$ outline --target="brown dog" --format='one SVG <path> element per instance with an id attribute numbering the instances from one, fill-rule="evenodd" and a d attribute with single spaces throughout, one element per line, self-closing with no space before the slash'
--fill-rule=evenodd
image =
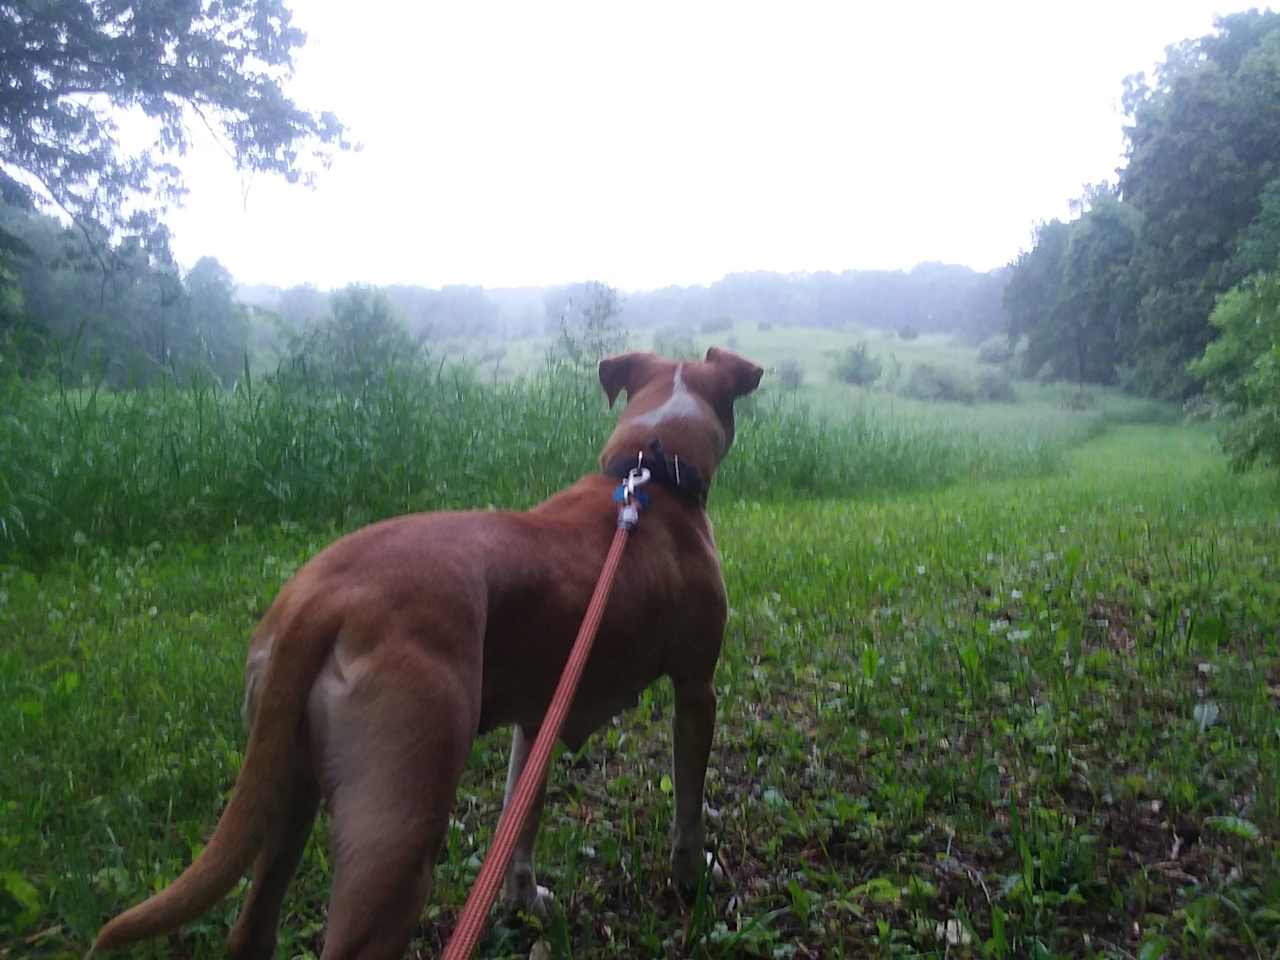
<path id="1" fill-rule="evenodd" d="M 691 886 L 704 868 L 703 788 L 715 717 L 714 673 L 726 618 L 726 594 L 704 502 L 709 482 L 734 437 L 733 401 L 757 388 L 763 370 L 729 351 L 711 348 L 704 362 L 677 363 L 652 354 L 628 353 L 601 361 L 598 375 L 611 405 L 623 389 L 629 401 L 600 457 L 603 473 L 591 474 L 528 512 L 448 512 L 412 515 L 377 523 L 343 538 L 316 556 L 286 584 L 253 635 L 246 667 L 246 714 L 251 727 L 243 769 L 212 838 L 194 863 L 168 888 L 106 924 L 94 945 L 103 951 L 173 930 L 223 898 L 252 863 L 253 881 L 229 942 L 230 955 L 241 960 L 274 957 L 279 910 L 322 798 L 331 813 L 334 875 L 323 958 L 393 958 L 402 955 L 431 888 L 433 867 L 443 843 L 457 785 L 476 734 L 506 723 L 515 727 L 506 795 L 519 777 L 593 589 L 618 519 L 612 492 L 641 453 L 654 478 L 644 489 L 651 499 L 630 542 L 562 738 L 573 749 L 662 675 L 673 681 L 675 814 L 671 866 L 675 881 Z M 537 808 L 505 878 L 507 902 L 535 909 L 547 893 L 535 883 L 532 860 Z"/>

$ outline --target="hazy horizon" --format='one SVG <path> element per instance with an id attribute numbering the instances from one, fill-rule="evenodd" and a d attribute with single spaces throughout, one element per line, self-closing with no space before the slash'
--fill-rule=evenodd
<path id="1" fill-rule="evenodd" d="M 309 34 L 288 89 L 306 108 L 335 110 L 364 149 L 340 155 L 312 191 L 264 176 L 242 177 L 206 134 L 181 162 L 191 194 L 168 218 L 180 263 L 214 255 L 245 285 L 340 287 L 348 283 L 521 288 L 600 280 L 628 292 L 713 283 L 727 274 L 766 271 L 779 274 L 909 269 L 927 261 L 961 265 L 983 272 L 1005 265 L 1029 242 L 1035 223 L 1066 214 L 1084 184 L 1112 178 L 1123 159 L 1121 95 L 1124 76 L 1153 68 L 1168 44 L 1209 33 L 1214 17 L 1238 6 L 1187 0 L 1171 3 L 946 6 L 865 10 L 830 4 L 651 6 L 638 10 L 576 3 L 549 9 L 500 4 L 415 9 L 321 3 L 295 3 L 295 23 Z"/>

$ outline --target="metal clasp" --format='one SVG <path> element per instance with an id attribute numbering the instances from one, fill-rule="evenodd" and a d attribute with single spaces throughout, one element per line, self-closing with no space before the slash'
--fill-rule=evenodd
<path id="1" fill-rule="evenodd" d="M 639 501 L 636 495 L 640 487 L 649 482 L 652 473 L 643 466 L 643 451 L 638 454 L 636 467 L 632 468 L 622 482 L 622 505 L 619 510 L 618 526 L 630 531 L 638 525 L 639 517 Z"/>
<path id="2" fill-rule="evenodd" d="M 625 490 L 625 498 L 628 503 L 634 497 L 636 492 L 640 487 L 649 482 L 651 474 L 648 468 L 642 467 L 638 467 L 631 470 L 623 483 Z"/>

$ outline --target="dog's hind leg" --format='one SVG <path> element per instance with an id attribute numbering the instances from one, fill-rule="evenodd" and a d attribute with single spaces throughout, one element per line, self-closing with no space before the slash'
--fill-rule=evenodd
<path id="1" fill-rule="evenodd" d="M 532 806 L 527 824 L 518 839 L 503 884 L 503 901 L 507 906 L 545 915 L 551 895 L 548 889 L 537 884 L 533 864 L 533 856 L 540 818 L 546 795 L 546 783 L 545 778 Z M 513 729 L 511 752 L 503 806 L 504 813 L 509 805 L 537 735 L 537 728 L 527 732 L 517 724 Z"/>
<path id="2" fill-rule="evenodd" d="M 335 867 L 323 960 L 396 960 L 403 955 L 432 885 L 432 871 L 444 843 L 456 788 L 468 758 L 478 725 L 479 671 L 462 668 L 444 658 L 432 658 L 408 644 L 387 643 L 350 668 L 341 683 L 321 692 L 324 729 L 321 753 L 325 790 L 330 810 Z"/>
<path id="3" fill-rule="evenodd" d="M 228 955 L 233 960 L 269 960 L 274 957 L 280 912 L 287 887 L 296 870 L 312 828 L 319 801 L 319 788 L 309 772 L 299 771 L 295 778 L 279 829 L 270 834 L 254 863 L 252 884 L 228 942 Z"/>

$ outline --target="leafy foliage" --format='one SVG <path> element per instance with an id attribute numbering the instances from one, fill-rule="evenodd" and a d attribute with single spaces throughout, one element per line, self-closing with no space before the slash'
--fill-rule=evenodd
<path id="1" fill-rule="evenodd" d="M 1205 382 L 1208 394 L 1228 420 L 1221 437 L 1237 468 L 1245 468 L 1259 461 L 1280 469 L 1280 269 L 1250 279 L 1221 297 L 1210 319 L 1219 336 L 1207 346 L 1203 356 L 1188 366 L 1191 374 Z"/>
<path id="2" fill-rule="evenodd" d="M 1130 123 L 1124 128 L 1129 151 L 1116 188 L 1091 188 L 1077 205 L 1081 216 L 1068 225 L 1055 221 L 1039 228 L 1034 247 L 1016 260 L 1005 296 L 1011 331 L 1029 338 L 1025 369 L 1092 383 L 1120 381 L 1141 393 L 1183 400 L 1198 388 L 1184 366 L 1203 352 L 1214 331 L 1208 319 L 1216 298 L 1252 271 L 1269 267 L 1280 253 L 1280 160 L 1274 148 L 1280 137 L 1280 14 L 1253 10 L 1217 19 L 1215 33 L 1170 47 L 1152 81 L 1140 74 L 1126 80 L 1123 102 Z"/>
<path id="3" fill-rule="evenodd" d="M 844 383 L 856 386 L 868 386 L 876 381 L 882 373 L 882 362 L 870 354 L 867 341 L 861 341 L 857 345 L 846 348 L 835 366 L 834 373 L 837 379 Z"/>
<path id="4" fill-rule="evenodd" d="M 948 367 L 929 363 L 922 363 L 913 366 L 901 388 L 903 394 L 925 401 L 941 403 L 973 403 L 977 397 L 974 387 L 964 375 Z"/>
<path id="5" fill-rule="evenodd" d="M 4 353 L 15 358 L 20 369 L 31 376 L 50 363 L 63 375 L 77 378 L 88 371 L 114 385 L 148 382 L 173 371 L 207 370 L 228 383 L 243 367 L 250 333 L 246 310 L 234 301 L 235 280 L 214 258 L 202 258 L 185 276 L 170 266 L 157 265 L 135 241 L 127 238 L 111 247 L 113 268 L 104 274 L 94 251 L 79 231 L 67 228 L 53 218 L 12 206 L 0 206 L 0 232 L 20 242 L 24 252 L 0 267 L 0 305 L 9 304 L 9 312 L 0 318 L 0 331 L 9 330 Z M 5 270 L 13 281 L 7 291 L 3 285 Z M 64 359 L 51 361 L 48 354 L 61 351 Z"/>
<path id="6" fill-rule="evenodd" d="M 380 290 L 364 285 L 351 285 L 331 294 L 328 313 L 312 318 L 300 334 L 290 337 L 281 373 L 284 377 L 314 379 L 348 392 L 385 378 L 399 368 L 412 369 L 421 353 L 421 345 L 415 342 L 395 315 L 386 296 Z"/>
<path id="7" fill-rule="evenodd" d="M 1125 354 L 1124 347 L 1132 338 L 1130 326 L 1136 298 L 1131 262 L 1141 227 L 1141 216 L 1130 206 L 1119 201 L 1113 189 L 1104 184 L 1090 188 L 1078 203 L 1082 216 L 1068 224 L 1055 220 L 1038 227 L 1036 246 L 1019 257 L 1005 293 L 1010 338 L 1026 337 L 1027 347 L 1022 359 L 1024 373 L 1031 376 L 1045 370 L 1050 377 L 1097 383 L 1112 383 Z"/>
<path id="8" fill-rule="evenodd" d="M 291 70 L 294 52 L 305 40 L 281 0 L 224 0 L 215 4 L 176 4 L 143 0 L 97 0 L 81 3 L 47 3 L 30 0 L 1 0 L 0 13 L 0 184 L 5 192 L 50 201 L 73 218 L 101 255 L 110 254 L 110 239 L 129 234 L 148 257 L 167 259 L 167 233 L 159 221 L 165 205 L 183 194 L 179 172 L 165 157 L 188 149 L 192 120 L 217 130 L 240 167 L 281 174 L 291 181 L 308 180 L 343 141 L 343 127 L 332 114 L 307 113 L 286 96 L 281 83 Z M 154 146 L 129 155 L 121 148 L 115 114 L 119 110 L 148 118 L 157 133 Z"/>
<path id="9" fill-rule="evenodd" d="M 1142 298 L 1136 310 L 1135 377 L 1140 389 L 1175 396 L 1185 395 L 1193 386 L 1182 366 L 1202 352 L 1212 332 L 1207 320 L 1216 296 L 1242 279 L 1241 262 L 1236 255 L 1242 232 L 1260 215 L 1265 186 L 1280 174 L 1275 146 L 1280 129 L 1280 14 L 1252 11 L 1219 18 L 1216 33 L 1172 47 L 1151 85 L 1141 75 L 1128 80 L 1123 102 L 1132 124 L 1125 129 L 1130 151 L 1118 184 L 1123 194 L 1145 217 L 1136 265 Z"/>
<path id="10" fill-rule="evenodd" d="M 804 368 L 797 359 L 788 359 L 779 363 L 775 371 L 779 385 L 785 389 L 792 390 L 798 389 L 804 383 Z"/>
<path id="11" fill-rule="evenodd" d="M 976 357 L 978 363 L 996 366 L 1003 366 L 1013 360 L 1015 353 L 1014 347 L 1009 341 L 1008 336 L 1001 336 L 986 341 L 979 346 Z"/>
<path id="12" fill-rule="evenodd" d="M 553 353 L 554 357 L 583 372 L 592 372 L 601 358 L 623 351 L 627 341 L 627 334 L 619 319 L 622 310 L 620 297 L 614 288 L 600 282 L 589 282 L 547 293 L 545 304 L 548 327 L 556 332 L 557 340 Z"/>
<path id="13" fill-rule="evenodd" d="M 699 359 L 699 353 L 692 334 L 689 330 L 674 326 L 669 326 L 658 329 L 654 332 L 652 344 L 653 351 L 664 356 L 681 359 Z"/>
<path id="14" fill-rule="evenodd" d="M 978 374 L 975 390 L 978 399 L 985 402 L 1006 403 L 1014 403 L 1017 399 L 1016 392 L 1011 378 L 1004 371 L 984 370 Z"/>

